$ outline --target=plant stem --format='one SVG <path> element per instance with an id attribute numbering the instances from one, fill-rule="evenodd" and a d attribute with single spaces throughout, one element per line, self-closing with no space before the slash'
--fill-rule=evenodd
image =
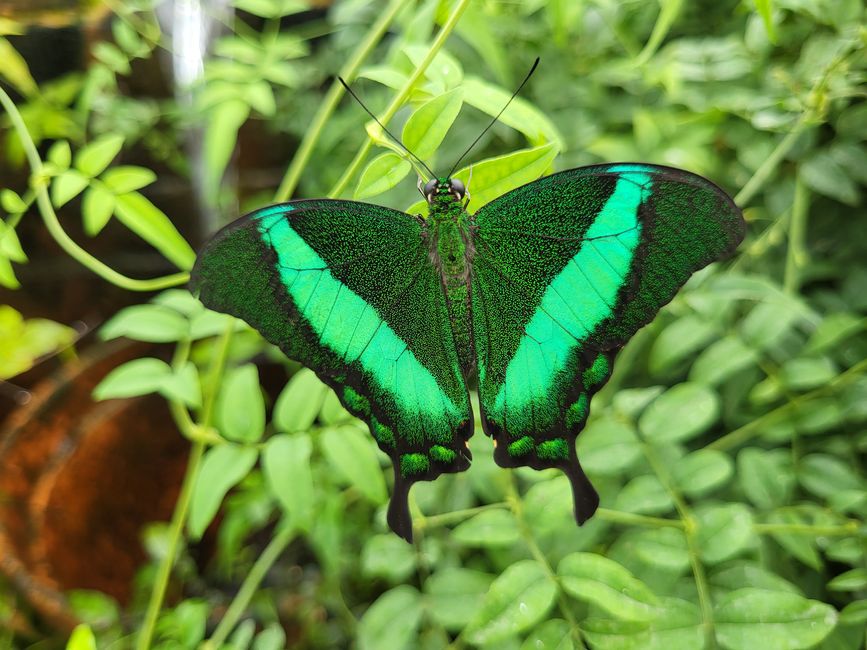
<path id="1" fill-rule="evenodd" d="M 578 648 L 585 648 L 579 625 L 570 606 L 556 573 L 540 548 L 524 516 L 523 502 L 515 482 L 514 473 L 509 472 L 508 489 L 508 502 L 518 523 L 520 532 L 531 555 L 542 567 L 549 578 L 553 583 L 557 592 L 558 607 L 570 627 L 573 641 Z"/>
<path id="2" fill-rule="evenodd" d="M 277 560 L 288 545 L 294 539 L 296 531 L 294 527 L 283 521 L 278 527 L 277 532 L 255 562 L 210 639 L 202 645 L 203 650 L 220 648 L 226 640 L 239 621 L 250 601 L 267 573 Z"/>
<path id="3" fill-rule="evenodd" d="M 643 526 L 653 528 L 670 527 L 682 529 L 685 527 L 684 522 L 680 520 L 654 517 L 626 512 L 604 508 L 598 508 L 594 516 L 601 520 L 619 524 Z"/>
<path id="4" fill-rule="evenodd" d="M 789 227 L 789 234 L 783 285 L 784 291 L 788 294 L 797 294 L 801 284 L 799 269 L 803 267 L 807 256 L 805 244 L 806 224 L 808 215 L 809 199 L 809 191 L 798 174 L 796 174 L 792 212 Z"/>
<path id="5" fill-rule="evenodd" d="M 679 14 L 683 4 L 683 0 L 668 0 L 660 3 L 661 8 L 649 38 L 644 47 L 636 59 L 636 65 L 641 66 L 648 62 L 655 53 L 666 36 L 675 20 Z"/>
<path id="6" fill-rule="evenodd" d="M 734 202 L 739 206 L 743 207 L 752 199 L 765 184 L 781 161 L 788 153 L 794 145 L 806 126 L 806 120 L 802 118 L 796 125 L 779 143 L 734 198 Z"/>
<path id="7" fill-rule="evenodd" d="M 481 506 L 453 511 L 437 515 L 417 517 L 416 527 L 421 530 L 439 526 L 445 526 L 456 523 L 459 523 L 475 515 L 488 510 L 509 508 L 509 504 L 505 502 L 498 502 Z"/>
<path id="8" fill-rule="evenodd" d="M 31 184 L 35 192 L 37 206 L 48 231 L 68 255 L 104 279 L 119 287 L 134 291 L 155 291 L 184 284 L 189 280 L 189 273 L 183 272 L 151 279 L 134 279 L 119 273 L 84 250 L 66 233 L 59 221 L 50 200 L 45 181 L 44 166 L 35 145 L 17 108 L 5 91 L 0 87 L 0 101 L 9 116 L 13 126 L 22 144 L 31 169 Z"/>
<path id="9" fill-rule="evenodd" d="M 801 407 L 804 403 L 822 396 L 856 379 L 867 370 L 867 360 L 862 360 L 824 385 L 810 392 L 801 395 L 792 401 L 764 414 L 731 432 L 706 445 L 705 449 L 715 449 L 725 451 L 745 443 L 761 433 L 764 426 L 777 418 L 785 416 Z"/>
<path id="10" fill-rule="evenodd" d="M 150 648 L 158 617 L 161 610 L 173 566 L 175 562 L 187 517 L 193 490 L 205 448 L 205 442 L 196 439 L 192 444 L 186 471 L 170 525 L 168 550 L 159 567 L 142 628 L 136 643 L 137 650 L 146 650 Z M 218 343 L 214 355 L 202 411 L 201 426 L 206 429 L 210 426 L 216 397 L 226 362 L 229 346 L 235 327 L 233 319 L 227 318 L 227 326 Z"/>
<path id="11" fill-rule="evenodd" d="M 344 93 L 344 88 L 335 77 L 325 97 L 320 105 L 289 166 L 274 197 L 274 202 L 285 202 L 291 197 L 308 162 L 314 148 L 327 122 L 336 108 Z M 355 78 L 357 71 L 379 42 L 399 11 L 405 4 L 404 0 L 392 0 L 340 71 L 339 76 L 350 82 Z"/>
<path id="12" fill-rule="evenodd" d="M 668 469 L 658 456 L 652 445 L 642 439 L 641 444 L 645 457 L 659 480 L 670 495 L 683 522 L 689 558 L 697 591 L 705 637 L 705 647 L 711 650 L 717 648 L 714 627 L 713 608 L 708 581 L 700 559 L 696 533 L 697 526 L 695 518 L 679 490 L 675 487 Z"/>
<path id="13" fill-rule="evenodd" d="M 470 0 L 459 0 L 458 4 L 441 29 L 426 55 L 378 120 L 385 126 L 405 102 L 415 85 L 421 78 L 426 70 L 442 47 L 463 13 L 470 4 Z M 373 139 L 367 138 L 352 161 L 334 187 L 329 191 L 328 196 L 332 198 L 338 197 L 345 189 L 349 182 L 355 175 L 373 145 Z"/>
<path id="14" fill-rule="evenodd" d="M 818 537 L 829 536 L 853 536 L 858 534 L 861 524 L 857 521 L 851 521 L 845 524 L 827 526 L 803 524 L 767 523 L 754 523 L 753 528 L 757 534 L 766 534 L 779 533 L 801 535 Z"/>

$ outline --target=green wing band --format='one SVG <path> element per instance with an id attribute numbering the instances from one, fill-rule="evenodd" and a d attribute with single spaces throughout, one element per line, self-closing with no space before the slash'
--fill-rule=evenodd
<path id="1" fill-rule="evenodd" d="M 458 360 L 439 274 L 429 259 L 422 224 L 408 215 L 386 208 L 348 201 L 310 200 L 272 206 L 247 215 L 216 234 L 200 252 L 190 285 L 207 307 L 241 317 L 290 357 L 310 367 L 333 388 L 347 410 L 366 421 L 381 449 L 390 455 L 395 471 L 395 484 L 388 519 L 392 529 L 410 540 L 412 529 L 406 500 L 411 483 L 468 468 L 469 458 L 466 442 L 473 430 L 469 398 Z"/>

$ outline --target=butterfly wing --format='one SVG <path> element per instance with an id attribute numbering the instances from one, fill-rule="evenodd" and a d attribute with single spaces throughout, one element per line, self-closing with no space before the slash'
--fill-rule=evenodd
<path id="1" fill-rule="evenodd" d="M 609 378 L 615 353 L 668 302 L 694 271 L 731 252 L 743 238 L 745 226 L 740 210 L 722 190 L 699 176 L 671 168 L 639 164 L 619 164 L 584 167 L 555 174 L 516 189 L 484 206 L 475 215 L 472 293 L 473 333 L 476 345 L 483 430 L 496 441 L 495 459 L 502 466 L 559 467 L 572 480 L 576 519 L 582 524 L 598 507 L 598 496 L 585 476 L 576 457 L 574 441 L 586 422 L 590 398 Z"/>
<path id="2" fill-rule="evenodd" d="M 242 217 L 219 232 L 202 248 L 190 284 L 207 307 L 242 318 L 290 357 L 308 366 L 335 390 L 346 409 L 367 422 L 381 449 L 391 457 L 395 471 L 395 489 L 389 510 L 389 524 L 400 536 L 410 539 L 412 531 L 406 500 L 411 483 L 468 468 L 469 460 L 465 442 L 474 429 L 467 389 L 459 366 L 439 274 L 430 261 L 422 222 L 406 214 L 374 205 L 338 200 L 306 200 L 271 206 Z"/>

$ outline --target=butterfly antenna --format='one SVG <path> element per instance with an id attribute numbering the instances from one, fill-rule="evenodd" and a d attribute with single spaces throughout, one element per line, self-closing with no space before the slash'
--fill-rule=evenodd
<path id="1" fill-rule="evenodd" d="M 535 71 L 540 61 L 538 56 L 534 62 L 531 68 L 521 83 L 500 111 L 460 157 L 450 171 L 447 177 L 451 177 L 453 173 L 464 158 L 480 140 L 484 135 L 496 122 L 510 104 L 519 93 Z"/>
<path id="2" fill-rule="evenodd" d="M 431 178 L 435 178 L 436 174 L 417 156 L 412 152 L 402 143 L 400 139 L 393 135 L 367 107 L 345 81 L 342 77 L 338 77 L 338 79 L 345 89 L 359 104 L 364 110 L 388 136 L 422 166 L 429 174 Z"/>

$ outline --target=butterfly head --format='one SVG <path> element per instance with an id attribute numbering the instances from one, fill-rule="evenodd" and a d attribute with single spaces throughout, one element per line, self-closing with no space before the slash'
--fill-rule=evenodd
<path id="1" fill-rule="evenodd" d="M 422 187 L 422 192 L 428 203 L 433 203 L 436 197 L 447 197 L 459 201 L 463 200 L 466 194 L 466 188 L 463 182 L 458 179 L 450 178 L 432 178 Z"/>

